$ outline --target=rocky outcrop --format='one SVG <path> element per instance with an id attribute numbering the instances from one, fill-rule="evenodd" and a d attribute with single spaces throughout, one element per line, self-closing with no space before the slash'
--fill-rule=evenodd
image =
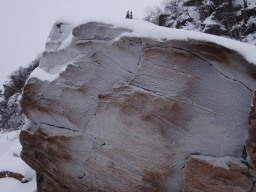
<path id="1" fill-rule="evenodd" d="M 250 166 L 252 166 L 254 170 L 255 169 L 256 169 L 256 135 L 256 90 L 252 99 L 252 103 L 251 110 L 249 118 L 249 122 L 250 126 L 249 131 L 249 139 L 248 137 L 246 148 L 248 152 L 250 155 L 249 162 L 250 160 Z"/>
<path id="2" fill-rule="evenodd" d="M 139 36 L 132 29 L 101 23 L 91 22 L 74 27 L 67 36 L 58 26 L 53 28 L 54 37 L 62 40 L 58 45 L 46 50 L 38 68 L 27 82 L 21 102 L 22 109 L 30 121 L 21 133 L 20 138 L 23 148 L 21 156 L 37 173 L 38 192 L 67 191 L 143 192 L 148 191 L 154 192 L 198 191 L 226 191 L 249 191 L 253 186 L 253 171 L 241 157 L 248 134 L 248 111 L 256 80 L 255 75 L 255 66 L 244 59 L 239 53 L 214 43 L 196 40 L 157 40 L 144 36 Z M 224 167 L 214 167 L 211 163 L 195 158 L 192 154 L 219 159 L 225 156 L 230 157 Z M 66 42 L 71 34 L 73 41 Z M 47 42 L 50 46 L 51 35 Z"/>

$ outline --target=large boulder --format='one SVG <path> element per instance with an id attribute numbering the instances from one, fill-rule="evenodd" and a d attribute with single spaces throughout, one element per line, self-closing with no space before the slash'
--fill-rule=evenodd
<path id="1" fill-rule="evenodd" d="M 30 120 L 21 133 L 20 138 L 23 148 L 21 156 L 37 173 L 38 192 L 71 191 L 140 192 L 161 192 L 196 191 L 204 191 L 204 187 L 197 188 L 196 184 L 204 183 L 210 191 L 222 191 L 226 188 L 230 191 L 248 191 L 253 187 L 254 173 L 245 156 L 245 145 L 248 135 L 248 119 L 251 100 L 256 83 L 255 73 L 256 66 L 246 60 L 240 53 L 212 42 L 201 40 L 193 40 L 164 38 L 158 39 L 146 35 L 131 27 L 117 26 L 100 22 L 90 22 L 76 26 L 70 31 L 71 25 L 62 23 L 69 30 L 61 37 L 54 35 L 54 38 L 63 39 L 59 46 L 47 48 L 41 60 L 40 67 L 34 71 L 26 85 L 21 102 L 22 109 Z M 206 159 L 220 159 L 225 156 L 229 157 L 226 164 L 231 170 L 212 166 Z M 58 34 L 59 27 L 54 26 L 52 34 Z M 227 182 L 218 181 L 227 176 Z M 212 183 L 217 183 L 215 187 L 211 188 Z M 71 41 L 67 42 L 71 34 Z M 195 169 L 194 165 L 200 165 Z"/>

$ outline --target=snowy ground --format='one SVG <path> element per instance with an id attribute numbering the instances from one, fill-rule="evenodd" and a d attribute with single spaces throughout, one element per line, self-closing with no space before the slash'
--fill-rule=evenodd
<path id="1" fill-rule="evenodd" d="M 20 157 L 20 154 L 22 147 L 19 141 L 19 138 L 20 130 L 17 131 L 7 132 L 0 131 L 0 173 L 3 172 L 8 171 L 21 174 L 25 177 L 24 178 L 23 180 L 27 180 L 30 182 L 24 183 L 16 179 L 8 177 L 0 179 L 0 191 L 3 192 L 36 192 L 36 182 L 35 171 L 30 168 Z"/>

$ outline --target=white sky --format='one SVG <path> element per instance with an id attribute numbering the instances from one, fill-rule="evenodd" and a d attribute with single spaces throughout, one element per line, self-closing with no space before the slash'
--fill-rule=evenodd
<path id="1" fill-rule="evenodd" d="M 62 18 L 77 17 L 82 18 L 98 16 L 120 18 L 125 18 L 127 10 L 132 10 L 134 18 L 141 19 L 143 18 L 147 6 L 159 5 L 163 0 L 0 0 L 0 81 L 0 89 L 10 73 L 18 68 L 18 66 L 25 66 L 31 62 L 38 54 L 43 51 L 45 43 L 53 23 L 57 20 Z"/>

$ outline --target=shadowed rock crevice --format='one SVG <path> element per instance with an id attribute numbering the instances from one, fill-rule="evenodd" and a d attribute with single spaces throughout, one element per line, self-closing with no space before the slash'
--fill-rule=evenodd
<path id="1" fill-rule="evenodd" d="M 45 125 L 56 128 L 63 129 L 75 132 L 80 132 L 78 130 L 74 130 L 66 127 L 60 127 L 53 125 L 51 125 L 46 123 L 42 123 L 38 122 L 40 123 L 34 123 L 37 125 L 41 125 L 39 124 Z"/>

